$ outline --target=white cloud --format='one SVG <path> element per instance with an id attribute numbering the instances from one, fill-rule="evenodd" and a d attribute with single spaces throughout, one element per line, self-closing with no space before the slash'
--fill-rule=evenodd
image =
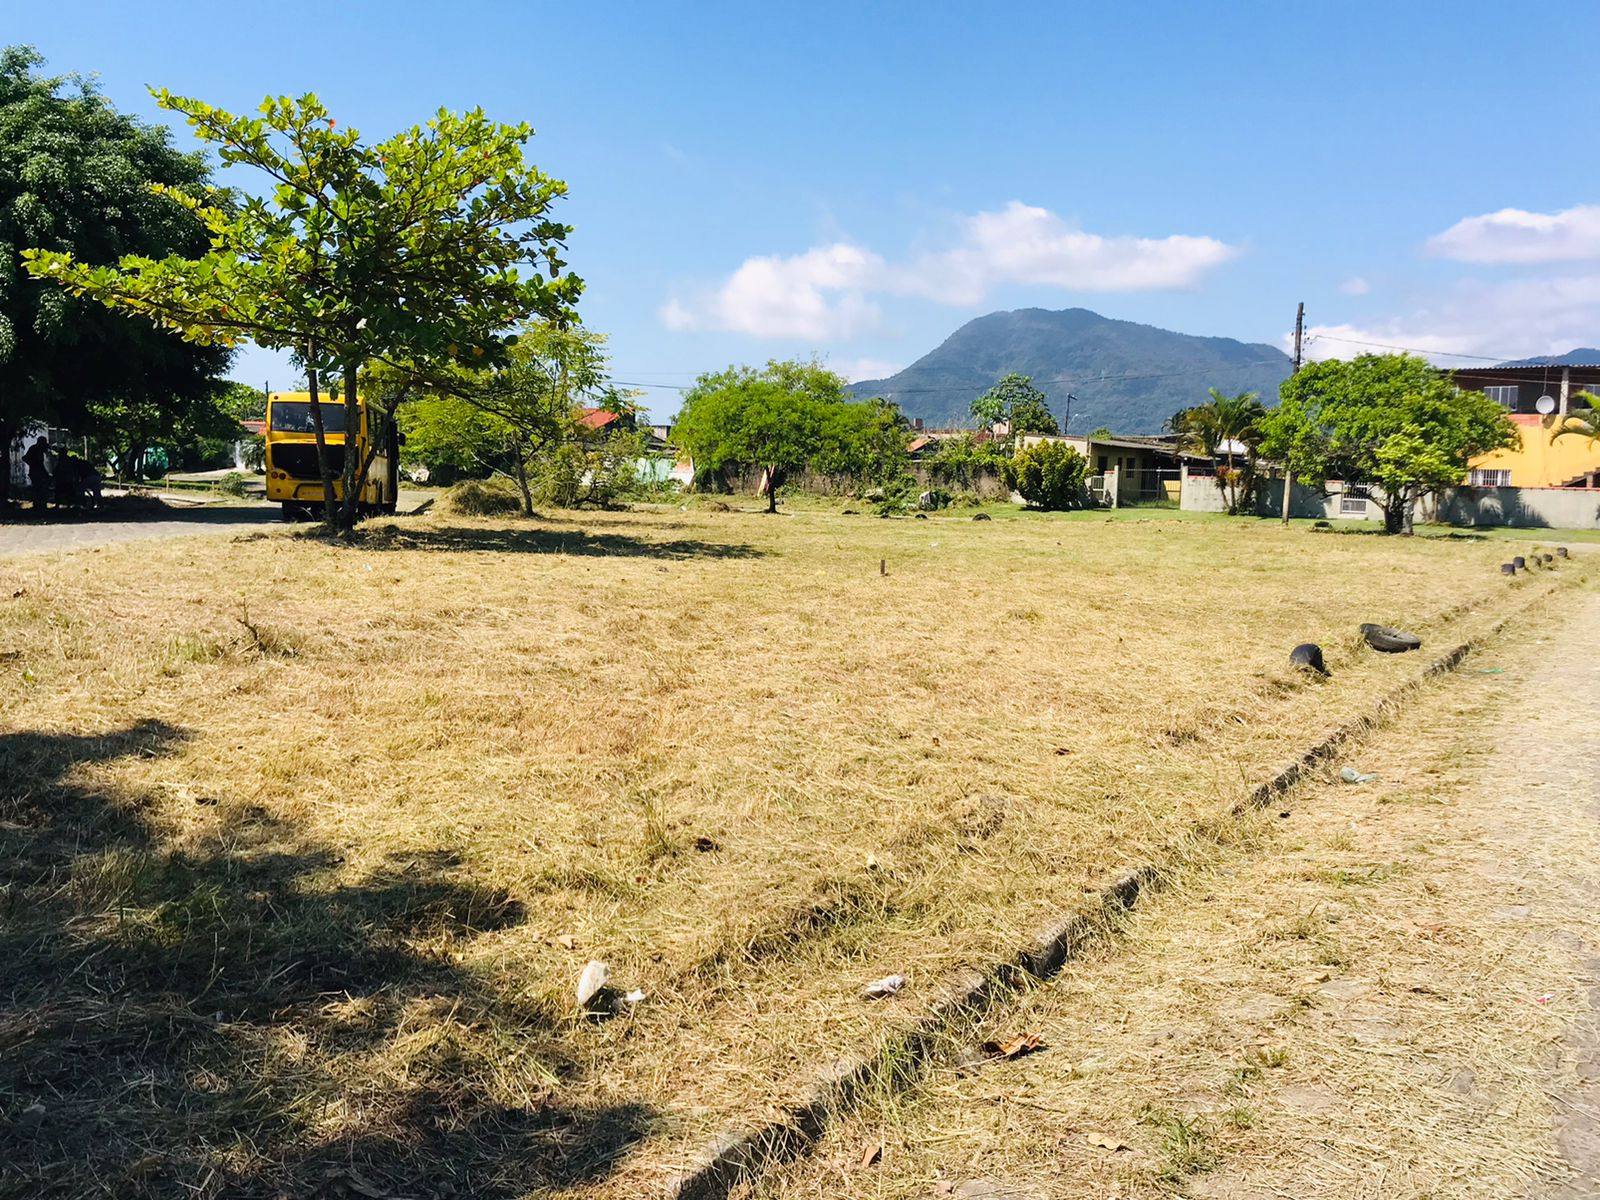
<path id="1" fill-rule="evenodd" d="M 828 359 L 828 366 L 851 382 L 886 378 L 900 371 L 905 364 L 896 362 L 867 357 L 846 359 Z"/>
<path id="2" fill-rule="evenodd" d="M 695 301 L 668 300 L 659 313 L 664 324 L 675 330 L 714 329 L 746 333 L 760 337 L 823 341 L 849 338 L 877 325 L 878 308 L 865 298 L 864 289 L 883 269 L 882 259 L 864 248 L 841 242 L 788 257 L 762 256 L 749 258 L 719 287 Z"/>
<path id="3" fill-rule="evenodd" d="M 1520 264 L 1600 259 L 1600 205 L 1581 205 L 1551 214 L 1508 208 L 1492 213 L 1465 218 L 1428 240 L 1425 249 L 1434 256 L 1475 263 Z"/>
<path id="4" fill-rule="evenodd" d="M 979 304 L 992 287 L 1007 283 L 1042 285 L 1073 291 L 1111 292 L 1185 289 L 1195 286 L 1205 273 L 1238 255 L 1237 249 L 1214 238 L 1178 235 L 1155 239 L 1126 236 L 1108 237 L 1083 231 L 1048 210 L 1014 201 L 1001 210 L 976 214 L 963 221 L 963 238 L 955 248 L 925 256 L 892 274 L 891 288 L 956 305 Z"/>
<path id="5" fill-rule="evenodd" d="M 1382 353 L 1389 347 L 1419 351 L 1440 364 L 1461 365 L 1469 357 L 1504 359 L 1560 353 L 1600 341 L 1600 273 L 1493 281 L 1466 279 L 1443 292 L 1433 305 L 1382 321 L 1359 325 L 1348 323 L 1311 326 L 1307 358 L 1347 358 L 1363 353 Z"/>
<path id="6" fill-rule="evenodd" d="M 1343 281 L 1339 286 L 1339 291 L 1345 295 L 1356 296 L 1367 295 L 1370 291 L 1370 283 L 1362 276 L 1353 276 Z"/>
<path id="7" fill-rule="evenodd" d="M 1002 209 L 964 217 L 955 245 L 894 265 L 867 248 L 844 241 L 790 256 L 750 257 L 720 285 L 692 299 L 671 298 L 660 310 L 661 320 L 672 329 L 713 329 L 809 340 L 847 339 L 875 327 L 880 314 L 870 295 L 915 296 L 959 307 L 979 304 L 997 285 L 1022 284 L 1091 292 L 1170 290 L 1194 287 L 1211 270 L 1237 256 L 1238 249 L 1212 237 L 1180 235 L 1157 238 L 1099 235 L 1081 230 L 1050 211 L 1013 201 Z"/>

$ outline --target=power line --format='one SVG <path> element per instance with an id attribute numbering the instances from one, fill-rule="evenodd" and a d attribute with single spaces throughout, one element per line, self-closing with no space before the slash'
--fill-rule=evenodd
<path id="1" fill-rule="evenodd" d="M 1511 356 L 1505 355 L 1489 356 L 1445 351 L 1437 349 L 1428 349 L 1339 337 L 1322 333 L 1314 333 L 1308 336 L 1311 341 L 1330 341 L 1347 344 L 1394 350 L 1421 355 L 1437 355 L 1445 357 L 1472 359 L 1500 364 Z"/>

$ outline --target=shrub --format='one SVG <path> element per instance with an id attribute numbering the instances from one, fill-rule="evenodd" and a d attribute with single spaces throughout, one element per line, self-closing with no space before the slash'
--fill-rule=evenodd
<path id="1" fill-rule="evenodd" d="M 218 490 L 230 496 L 241 497 L 247 495 L 247 477 L 239 471 L 228 471 L 217 484 Z"/>
<path id="2" fill-rule="evenodd" d="M 904 514 L 912 506 L 916 496 L 916 481 L 909 475 L 902 475 L 885 481 L 882 486 L 868 491 L 863 497 L 880 517 Z"/>
<path id="3" fill-rule="evenodd" d="M 587 505 L 609 508 L 640 494 L 640 464 L 647 458 L 644 437 L 636 433 L 619 433 L 600 438 L 586 438 L 549 447 L 539 453 L 532 461 L 533 493 L 543 502 L 567 509 Z"/>
<path id="4" fill-rule="evenodd" d="M 1002 478 L 1006 485 L 1019 494 L 1030 508 L 1045 510 L 1061 510 L 1081 506 L 1084 498 L 1084 481 L 1087 464 L 1085 458 L 1074 449 L 1062 442 L 1040 442 L 1026 447 L 1002 464 Z"/>
<path id="5" fill-rule="evenodd" d="M 511 485 L 500 479 L 463 481 L 449 488 L 439 500 L 439 510 L 451 514 L 469 516 L 498 516 L 515 514 L 521 511 L 521 501 Z"/>

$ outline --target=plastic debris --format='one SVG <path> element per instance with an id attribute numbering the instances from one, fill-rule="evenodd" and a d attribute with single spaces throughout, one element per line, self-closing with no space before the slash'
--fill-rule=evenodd
<path id="1" fill-rule="evenodd" d="M 989 1058 L 1012 1059 L 1041 1051 L 1048 1048 L 1046 1043 L 1037 1034 L 1021 1034 L 1003 1041 L 987 1041 L 982 1044 L 981 1049 Z"/>
<path id="2" fill-rule="evenodd" d="M 1351 767 L 1345 767 L 1340 770 L 1339 777 L 1344 783 L 1356 784 L 1368 782 L 1378 777 L 1374 774 L 1362 773 Z"/>
<path id="3" fill-rule="evenodd" d="M 592 1000 L 606 987 L 609 980 L 609 967 L 601 960 L 591 960 L 584 968 L 579 977 L 576 988 L 576 996 L 577 1004 L 580 1009 L 586 1009 Z"/>
<path id="4" fill-rule="evenodd" d="M 868 984 L 861 990 L 861 996 L 866 999 L 879 999 L 894 995 L 906 986 L 907 980 L 905 976 L 898 974 L 891 974 Z"/>

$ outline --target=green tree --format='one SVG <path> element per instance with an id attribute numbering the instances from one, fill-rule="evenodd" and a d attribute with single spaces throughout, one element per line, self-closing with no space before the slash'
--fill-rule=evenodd
<path id="1" fill-rule="evenodd" d="M 535 487 L 543 499 L 562 507 L 572 508 L 588 505 L 609 509 L 635 490 L 638 484 L 640 464 L 647 456 L 646 435 L 634 430 L 600 433 L 580 429 L 575 436 L 544 448 L 534 461 Z"/>
<path id="2" fill-rule="evenodd" d="M 940 440 L 937 448 L 927 461 L 934 480 L 962 488 L 972 488 L 982 476 L 992 473 L 998 473 L 1006 457 L 994 440 L 979 441 L 970 432 Z"/>
<path id="3" fill-rule="evenodd" d="M 200 139 L 216 147 L 223 163 L 250 167 L 273 181 L 269 195 L 239 201 L 196 186 L 162 187 L 157 195 L 182 205 L 201 220 L 210 246 L 198 256 L 125 254 L 114 267 L 92 265 L 71 253 L 32 250 L 23 254 L 30 276 L 57 280 L 70 292 L 146 318 L 194 343 L 230 345 L 247 339 L 295 352 L 306 368 L 329 524 L 349 528 L 371 456 L 345 455 L 342 506 L 336 511 L 320 406 L 324 381 L 342 387 L 348 428 L 355 428 L 359 371 L 374 360 L 437 392 L 450 395 L 460 384 L 458 367 L 490 367 L 505 361 L 514 326 L 533 316 L 562 320 L 581 291 L 581 280 L 561 273 L 567 228 L 549 215 L 567 188 L 524 160 L 530 126 L 492 124 L 479 109 L 461 115 L 442 110 L 426 123 L 367 146 L 354 129 L 340 129 L 318 97 L 268 98 L 250 118 L 162 90 L 153 93 L 160 107 L 183 115 Z M 546 266 L 549 278 L 520 268 Z"/>
<path id="4" fill-rule="evenodd" d="M 692 457 L 697 471 L 721 473 L 733 467 L 756 466 L 762 470 L 769 512 L 777 512 L 777 492 L 787 474 L 805 468 L 819 448 L 822 404 L 809 389 L 794 386 L 797 381 L 788 364 L 773 364 L 763 371 L 743 366 L 701 376 L 686 396 L 672 433 L 673 441 Z"/>
<path id="5" fill-rule="evenodd" d="M 431 389 L 399 409 L 407 460 L 506 474 L 517 484 L 526 516 L 534 514 L 534 463 L 545 451 L 563 443 L 576 443 L 582 436 L 575 423 L 577 407 L 585 405 L 630 413 L 631 397 L 606 383 L 605 337 L 581 327 L 541 323 L 528 327 L 509 350 L 505 364 L 492 370 L 457 369 L 448 390 Z"/>
<path id="6" fill-rule="evenodd" d="M 1213 387 L 1209 389 L 1210 401 L 1176 413 L 1169 423 L 1173 431 L 1183 437 L 1187 447 L 1217 462 L 1216 481 L 1228 512 L 1236 515 L 1249 504 L 1255 486 L 1257 452 L 1263 437 L 1262 422 L 1266 412 L 1255 393 L 1245 392 L 1230 396 Z"/>
<path id="7" fill-rule="evenodd" d="M 1021 495 L 1029 507 L 1044 510 L 1063 510 L 1080 506 L 1083 502 L 1087 461 L 1078 451 L 1064 443 L 1045 441 L 1025 447 L 1003 462 L 1002 478 L 1007 487 Z"/>
<path id="8" fill-rule="evenodd" d="M 1552 441 L 1564 436 L 1582 436 L 1592 444 L 1600 443 L 1600 397 L 1588 391 L 1579 391 L 1572 396 L 1573 404 L 1568 413 L 1558 422 L 1551 435 Z"/>
<path id="9" fill-rule="evenodd" d="M 1057 435 L 1060 429 L 1050 411 L 1046 395 L 1035 386 L 1030 377 L 1013 372 L 1004 376 L 992 387 L 972 402 L 970 413 L 986 428 L 1000 421 L 1008 422 L 1012 438 L 1027 434 Z"/>
<path id="10" fill-rule="evenodd" d="M 111 452 L 119 478 L 134 481 L 144 476 L 147 453 L 157 446 L 167 449 L 164 459 L 171 464 L 181 457 L 204 459 L 245 436 L 238 423 L 223 407 L 216 392 L 192 395 L 142 387 L 132 381 L 107 398 L 90 403 L 83 415 L 83 428 L 98 446 Z"/>
<path id="11" fill-rule="evenodd" d="M 1280 406 L 1264 421 L 1266 453 L 1294 457 L 1297 473 L 1307 480 L 1343 479 L 1378 485 L 1386 532 L 1410 531 L 1416 499 L 1431 491 L 1460 484 L 1473 457 L 1518 444 L 1518 430 L 1503 408 L 1481 392 L 1459 389 L 1447 375 L 1417 357 L 1394 354 L 1362 356 L 1350 361 L 1330 360 L 1308 364 L 1280 385 Z"/>
<path id="12" fill-rule="evenodd" d="M 909 461 L 906 447 L 908 424 L 895 403 L 879 398 L 858 402 L 846 402 L 841 394 L 840 399 L 819 401 L 819 422 L 817 451 L 809 465 L 816 471 L 850 480 L 858 493 L 869 487 L 906 474 Z"/>
<path id="13" fill-rule="evenodd" d="M 175 336 L 24 275 L 19 263 L 23 249 L 38 246 L 67 253 L 90 265 L 114 263 L 123 255 L 200 255 L 207 245 L 204 226 L 175 201 L 151 190 L 151 186 L 204 187 L 208 170 L 202 156 L 178 153 L 166 131 L 117 112 L 86 78 L 41 74 L 42 57 L 28 46 L 0 49 L 0 447 L 9 447 L 24 425 L 37 420 L 97 434 L 121 407 L 170 413 L 173 426 L 183 424 L 189 409 L 212 393 L 231 356 L 226 349 L 186 346 Z M 9 472 L 0 471 L 0 506 L 9 501 Z M 127 431 L 117 431 L 117 445 L 134 440 Z"/>
<path id="14" fill-rule="evenodd" d="M 265 391 L 237 381 L 226 381 L 222 386 L 217 398 L 218 403 L 222 410 L 233 419 L 240 422 L 248 420 L 265 421 L 267 396 Z"/>
<path id="15" fill-rule="evenodd" d="M 843 378 L 814 362 L 771 361 L 761 370 L 741 365 L 701 376 L 686 395 L 673 432 L 673 443 L 691 456 L 697 471 L 720 475 L 732 468 L 759 468 L 770 512 L 777 512 L 777 491 L 788 475 L 808 468 L 849 476 L 860 482 L 880 482 L 905 472 L 905 424 L 896 407 L 881 400 L 849 401 Z"/>

